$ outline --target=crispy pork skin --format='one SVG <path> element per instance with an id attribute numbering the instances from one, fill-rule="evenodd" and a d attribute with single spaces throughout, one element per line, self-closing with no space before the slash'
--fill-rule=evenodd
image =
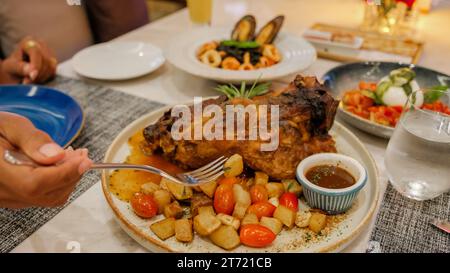
<path id="1" fill-rule="evenodd" d="M 262 140 L 235 140 L 205 140 L 174 140 L 171 135 L 171 128 L 178 117 L 172 117 L 169 110 L 158 122 L 145 128 L 143 133 L 146 140 L 145 148 L 152 153 L 157 153 L 187 169 L 194 169 L 202 166 L 212 161 L 222 155 L 231 155 L 235 153 L 241 154 L 246 165 L 255 170 L 264 172 L 274 179 L 295 178 L 296 167 L 301 160 L 312 154 L 323 152 L 336 152 L 335 142 L 328 133 L 333 124 L 337 107 L 339 102 L 333 98 L 325 86 L 321 85 L 315 77 L 304 77 L 299 75 L 287 87 L 277 91 L 272 91 L 265 94 L 251 99 L 234 99 L 230 100 L 223 96 L 216 99 L 204 100 L 203 107 L 210 104 L 218 104 L 223 110 L 228 104 L 259 105 L 275 105 L 279 105 L 279 147 L 273 151 L 261 151 Z"/>

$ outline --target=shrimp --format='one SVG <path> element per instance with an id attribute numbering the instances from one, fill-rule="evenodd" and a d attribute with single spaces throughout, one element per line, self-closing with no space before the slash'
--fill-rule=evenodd
<path id="1" fill-rule="evenodd" d="M 219 43 L 215 41 L 211 41 L 213 42 L 210 42 L 203 44 L 197 52 L 197 56 L 199 56 L 199 57 L 205 53 L 206 51 L 210 50 L 214 50 L 218 47 Z"/>
<path id="2" fill-rule="evenodd" d="M 278 50 L 274 45 L 270 44 L 266 45 L 264 45 L 262 51 L 262 55 L 270 59 L 276 63 L 280 61 L 281 60 L 281 56 Z"/>
<path id="3" fill-rule="evenodd" d="M 227 57 L 223 60 L 222 64 L 222 68 L 225 69 L 234 70 L 238 70 L 241 64 L 240 63 L 235 57 Z"/>
<path id="4" fill-rule="evenodd" d="M 220 56 L 219 52 L 213 49 L 210 49 L 201 55 L 200 60 L 204 63 L 210 66 L 215 67 L 219 67 L 222 61 L 222 57 Z"/>
<path id="5" fill-rule="evenodd" d="M 259 61 L 256 65 L 256 68 L 263 68 L 272 66 L 274 63 L 274 61 L 266 57 L 262 56 L 263 57 L 260 57 Z"/>

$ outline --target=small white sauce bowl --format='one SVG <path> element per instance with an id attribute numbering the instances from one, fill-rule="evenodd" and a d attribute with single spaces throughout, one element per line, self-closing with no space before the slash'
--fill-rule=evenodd
<path id="1" fill-rule="evenodd" d="M 347 156 L 335 153 L 319 153 L 303 159 L 297 167 L 296 174 L 298 180 L 303 187 L 304 196 L 309 206 L 322 210 L 330 214 L 337 214 L 345 212 L 351 207 L 354 200 L 359 192 L 364 186 L 367 180 L 367 172 L 363 166 L 356 160 Z M 349 172 L 355 179 L 356 183 L 349 187 L 338 189 L 331 189 L 322 187 L 315 184 L 308 180 L 305 175 L 311 168 L 322 165 L 328 165 L 337 166 Z"/>

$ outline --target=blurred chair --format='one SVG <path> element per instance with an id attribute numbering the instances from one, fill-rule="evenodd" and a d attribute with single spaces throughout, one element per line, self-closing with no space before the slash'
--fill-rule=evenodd
<path id="1" fill-rule="evenodd" d="M 79 50 L 94 43 L 108 41 L 145 24 L 149 21 L 146 2 L 145 0 L 71 0 L 47 0 L 43 1 L 27 0 L 1 0 L 0 9 L 0 51 L 5 56 L 9 55 L 20 40 L 28 35 L 44 40 L 54 51 L 60 62 L 70 58 Z"/>

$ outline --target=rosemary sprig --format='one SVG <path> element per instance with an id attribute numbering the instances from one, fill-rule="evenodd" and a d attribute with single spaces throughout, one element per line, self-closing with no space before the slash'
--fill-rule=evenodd
<path id="1" fill-rule="evenodd" d="M 247 89 L 246 83 L 242 81 L 240 88 L 239 88 L 232 84 L 224 85 L 220 85 L 215 88 L 215 90 L 220 92 L 224 94 L 229 98 L 227 99 L 240 98 L 245 98 L 250 99 L 256 96 L 259 96 L 264 94 L 268 92 L 270 88 L 271 84 L 272 83 L 262 83 L 258 84 L 258 78 L 253 84 L 250 89 Z"/>

